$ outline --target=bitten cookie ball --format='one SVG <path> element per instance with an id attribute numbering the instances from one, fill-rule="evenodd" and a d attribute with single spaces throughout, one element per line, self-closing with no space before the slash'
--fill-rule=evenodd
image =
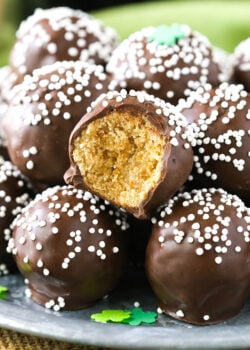
<path id="1" fill-rule="evenodd" d="M 49 188 L 37 196 L 21 213 L 14 222 L 13 238 L 9 241 L 9 248 L 14 255 L 19 270 L 27 280 L 28 285 L 27 294 L 37 303 L 57 311 L 63 309 L 72 310 L 86 307 L 96 302 L 112 291 L 121 276 L 126 259 L 126 223 L 118 211 L 113 210 L 110 206 L 88 192 L 84 192 L 67 186 Z"/>
<path id="2" fill-rule="evenodd" d="M 247 200 L 250 194 L 250 99 L 250 95 L 243 89 L 242 85 L 236 85 L 224 83 L 217 88 L 213 89 L 209 87 L 200 90 L 194 96 L 189 98 L 186 105 L 182 110 L 182 114 L 192 116 L 196 123 L 193 128 L 196 130 L 196 146 L 194 150 L 194 187 L 197 186 L 197 181 L 204 187 L 220 187 L 224 188 L 230 192 L 239 195 L 242 199 Z"/>
<path id="3" fill-rule="evenodd" d="M 115 49 L 107 65 L 107 70 L 112 74 L 114 79 L 123 87 L 127 89 L 143 90 L 147 92 L 170 102 L 176 104 L 179 99 L 189 95 L 190 91 L 196 90 L 198 86 L 209 82 L 215 86 L 219 84 L 219 80 L 220 70 L 218 64 L 214 62 L 212 48 L 207 38 L 198 33 L 193 31 L 186 25 L 181 25 L 175 24 L 170 26 L 163 25 L 156 27 L 148 27 L 132 34 Z"/>
<path id="4" fill-rule="evenodd" d="M 13 73 L 17 75 L 17 82 L 21 82 L 26 74 L 31 74 L 35 68 L 39 68 L 45 65 L 52 64 L 58 61 L 73 61 L 79 60 L 93 64 L 106 64 L 113 50 L 117 45 L 117 33 L 111 28 L 105 26 L 99 21 L 83 11 L 73 9 L 66 7 L 58 7 L 47 9 L 37 9 L 32 15 L 22 22 L 16 34 L 17 40 L 11 52 L 9 64 Z"/>
<path id="5" fill-rule="evenodd" d="M 13 259 L 11 255 L 7 253 L 6 249 L 10 238 L 12 233 L 12 222 L 15 217 L 20 213 L 22 208 L 28 204 L 31 200 L 32 192 L 31 188 L 26 179 L 21 173 L 11 162 L 0 159 L 0 234 L 0 276 L 7 274 L 16 270 L 16 267 Z"/>
<path id="6" fill-rule="evenodd" d="M 250 38 L 247 38 L 247 39 L 239 43 L 240 44 L 236 47 L 232 56 L 233 72 L 233 80 L 235 83 L 239 83 L 243 84 L 245 89 L 249 92 L 250 92 Z"/>
<path id="7" fill-rule="evenodd" d="M 250 233 L 249 229 L 250 219 L 250 212 L 236 195 L 231 195 L 221 189 L 203 189 L 201 190 L 194 190 L 190 193 L 182 193 L 170 200 L 168 204 L 160 210 L 157 217 L 151 218 L 154 224 L 153 232 L 148 245 L 146 255 L 146 268 L 148 277 L 153 290 L 158 300 L 159 305 L 163 312 L 177 319 L 191 323 L 203 325 L 217 323 L 228 319 L 239 313 L 247 299 L 250 291 L 249 274 L 250 274 L 249 251 Z"/>
<path id="8" fill-rule="evenodd" d="M 108 90 L 109 79 L 105 73 L 102 66 L 89 65 L 80 61 L 74 62 L 65 61 L 42 67 L 34 71 L 31 77 L 27 76 L 25 80 L 15 88 L 16 91 L 12 100 L 4 117 L 3 123 L 9 154 L 12 161 L 21 171 L 35 183 L 43 184 L 47 186 L 51 185 L 64 184 L 63 175 L 69 165 L 68 156 L 68 140 L 70 133 L 75 125 L 86 112 L 88 105 L 102 93 Z"/>
<path id="9" fill-rule="evenodd" d="M 166 202 L 181 186 L 187 178 L 191 170 L 193 162 L 193 154 L 188 140 L 189 136 L 185 119 L 182 115 L 175 113 L 174 106 L 166 105 L 163 101 L 145 93 L 132 91 L 128 94 L 124 89 L 120 92 L 112 92 L 102 95 L 92 106 L 89 111 L 77 124 L 71 134 L 69 144 L 69 153 L 71 166 L 65 174 L 65 181 L 77 187 L 83 187 L 131 213 L 139 218 L 146 218 L 160 205 Z"/>

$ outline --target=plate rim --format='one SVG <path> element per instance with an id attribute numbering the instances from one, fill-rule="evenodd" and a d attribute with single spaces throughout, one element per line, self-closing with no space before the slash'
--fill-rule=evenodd
<path id="1" fill-rule="evenodd" d="M 69 312 L 54 312 L 36 304 L 30 299 L 30 303 L 35 307 L 30 309 L 28 305 L 22 306 L 13 304 L 12 300 L 0 300 L 0 327 L 32 336 L 36 336 L 48 339 L 83 345 L 102 347 L 114 347 L 118 349 L 164 350 L 185 349 L 193 350 L 204 349 L 232 349 L 246 347 L 250 347 L 250 324 L 233 325 L 223 322 L 217 325 L 201 326 L 171 327 L 155 326 L 149 325 L 136 327 L 128 325 L 116 324 L 107 324 L 97 323 L 90 320 L 91 309 L 78 310 L 79 314 L 84 313 L 89 315 L 89 320 L 84 320 L 74 319 L 62 316 Z M 46 326 L 46 320 L 57 320 L 52 327 L 50 322 Z M 74 323 L 75 330 L 72 332 L 72 319 Z M 33 322 L 28 321 L 29 318 L 33 318 Z M 237 334 L 235 337 L 235 326 L 237 329 Z M 190 329 L 193 334 L 190 336 Z M 213 335 L 216 329 L 216 336 Z M 220 332 L 218 338 L 218 328 Z"/>

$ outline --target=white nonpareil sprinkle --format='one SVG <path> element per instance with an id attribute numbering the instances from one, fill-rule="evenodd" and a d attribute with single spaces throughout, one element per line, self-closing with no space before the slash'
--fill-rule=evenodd
<path id="1" fill-rule="evenodd" d="M 204 315 L 203 318 L 204 321 L 208 321 L 210 318 L 210 316 L 208 315 Z"/>
<path id="2" fill-rule="evenodd" d="M 176 316 L 180 318 L 183 318 L 184 316 L 184 312 L 181 310 L 177 310 L 176 312 Z"/>
<path id="3" fill-rule="evenodd" d="M 216 257 L 215 258 L 215 263 L 217 264 L 221 264 L 222 262 L 222 257 L 218 256 Z"/>
<path id="4" fill-rule="evenodd" d="M 201 248 L 197 248 L 196 250 L 196 254 L 200 256 L 204 254 L 204 250 Z"/>

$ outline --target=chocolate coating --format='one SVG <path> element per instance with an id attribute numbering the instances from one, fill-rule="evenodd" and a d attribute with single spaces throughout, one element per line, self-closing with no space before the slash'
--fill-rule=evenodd
<path id="1" fill-rule="evenodd" d="M 129 240 L 129 256 L 130 260 L 129 262 L 131 268 L 140 270 L 144 269 L 145 259 L 145 253 L 146 249 L 152 230 L 152 224 L 150 219 L 146 220 L 140 220 L 136 218 L 132 215 L 129 215 L 127 219 L 129 226 L 128 232 Z"/>
<path id="2" fill-rule="evenodd" d="M 250 104 L 250 95 L 243 89 L 242 85 L 236 85 L 224 83 L 214 90 L 209 87 L 202 89 L 188 99 L 185 105 L 183 102 L 182 114 L 187 115 L 192 115 L 197 124 L 193 124 L 196 135 L 196 146 L 194 150 L 194 188 L 198 185 L 208 187 L 212 186 L 224 188 L 230 192 L 238 195 L 245 200 L 249 199 L 250 189 L 250 179 L 249 175 L 250 171 L 250 136 L 249 132 L 250 128 L 250 116 L 249 112 Z"/>
<path id="3" fill-rule="evenodd" d="M 250 92 L 250 53 L 249 55 L 250 49 L 250 38 L 248 38 L 239 43 L 237 47 L 236 47 L 232 56 L 233 70 L 233 80 L 235 83 L 239 83 L 243 84 L 245 89 L 249 92 Z"/>
<path id="4" fill-rule="evenodd" d="M 16 270 L 15 264 L 11 254 L 8 254 L 6 249 L 10 238 L 12 233 L 12 222 L 15 217 L 20 213 L 22 208 L 28 204 L 31 199 L 32 192 L 27 180 L 15 166 L 11 162 L 0 159 L 0 233 L 1 231 L 0 240 L 0 276 L 7 274 Z"/>
<path id="5" fill-rule="evenodd" d="M 141 92 L 130 91 L 129 94 L 123 89 L 120 93 L 116 92 L 105 94 L 92 104 L 92 108 L 79 122 L 75 127 L 71 134 L 69 144 L 69 154 L 71 166 L 65 174 L 64 178 L 67 183 L 72 184 L 77 187 L 88 189 L 103 198 L 121 207 L 138 218 L 148 218 L 155 209 L 160 205 L 164 203 L 177 191 L 186 180 L 191 170 L 193 162 L 193 155 L 192 150 L 188 141 L 188 133 L 186 127 L 186 122 L 182 115 L 176 113 L 174 107 L 170 105 L 166 105 L 163 100 L 158 99 L 151 95 Z M 139 118 L 143 115 L 146 120 L 154 128 L 147 133 L 152 136 L 156 134 L 164 140 L 161 152 L 162 152 L 160 170 L 160 175 L 156 183 L 153 187 L 147 189 L 147 192 L 142 199 L 138 197 L 138 205 L 122 204 L 118 198 L 111 198 L 105 191 L 99 192 L 87 184 L 84 176 L 81 172 L 77 163 L 74 158 L 75 143 L 85 129 L 93 122 L 106 118 L 111 113 L 117 113 L 117 123 L 124 114 L 129 115 L 131 119 L 135 118 Z M 124 144 L 131 141 L 137 143 L 133 139 L 133 132 L 130 134 L 126 129 L 126 119 L 123 126 L 119 125 L 118 129 L 123 127 L 123 135 L 126 135 L 123 141 Z M 115 175 L 116 163 L 116 159 L 119 157 L 119 151 L 115 158 L 108 158 L 109 150 L 107 149 L 107 163 L 110 162 L 110 171 Z M 112 174 L 108 187 L 115 186 L 116 182 Z M 103 147 L 97 134 L 95 142 L 97 147 Z M 122 185 L 124 189 L 129 178 L 125 176 Z M 129 154 L 126 162 L 131 163 L 133 155 Z M 124 155 L 125 149 L 121 149 L 120 153 Z M 121 169 L 121 172 L 129 172 L 128 168 L 126 170 Z M 116 150 L 114 143 L 112 148 Z M 135 168 L 139 164 L 134 164 Z M 102 181 L 107 182 L 106 178 Z M 154 169 L 150 171 L 153 173 Z"/>
<path id="6" fill-rule="evenodd" d="M 22 212 L 14 222 L 13 238 L 9 241 L 9 248 L 14 255 L 18 268 L 28 282 L 27 294 L 36 302 L 46 307 L 57 311 L 63 309 L 69 310 L 83 308 L 99 300 L 112 291 L 121 276 L 126 260 L 126 223 L 118 211 L 113 210 L 110 206 L 88 192 L 75 189 L 70 186 L 57 186 L 53 188 L 49 188 L 37 196 Z"/>
<path id="7" fill-rule="evenodd" d="M 198 86 L 209 82 L 215 86 L 219 84 L 219 78 L 220 72 L 218 64 L 214 62 L 212 48 L 206 37 L 200 34 L 191 30 L 187 25 L 180 25 L 179 31 L 185 34 L 181 38 L 176 40 L 173 36 L 173 42 L 168 44 L 166 40 L 171 34 L 171 27 L 164 26 L 156 27 L 148 27 L 132 34 L 115 49 L 107 65 L 107 71 L 111 73 L 119 85 L 128 90 L 132 89 L 145 91 L 172 103 L 176 104 L 180 98 L 187 96 L 192 90 L 196 90 Z"/>
<path id="8" fill-rule="evenodd" d="M 247 299 L 250 291 L 249 276 L 250 272 L 249 255 L 249 244 L 250 240 L 249 233 L 250 212 L 237 196 L 229 194 L 221 189 L 203 189 L 177 195 L 168 204 L 159 211 L 158 217 L 152 218 L 154 224 L 153 231 L 147 248 L 146 259 L 146 269 L 149 281 L 156 296 L 160 307 L 165 313 L 177 319 L 196 324 L 204 325 L 220 322 L 232 317 L 239 313 Z"/>
<path id="9" fill-rule="evenodd" d="M 117 35 L 113 29 L 105 26 L 95 18 L 82 11 L 71 9 L 67 7 L 57 7 L 49 9 L 37 9 L 32 15 L 22 22 L 16 34 L 17 40 L 11 52 L 9 64 L 13 73 L 17 74 L 17 79 L 20 84 L 26 74 L 31 74 L 34 69 L 39 68 L 45 65 L 52 64 L 58 61 L 75 61 L 79 60 L 93 64 L 105 65 L 117 43 Z"/>
<path id="10" fill-rule="evenodd" d="M 6 111 L 7 106 L 9 102 L 12 98 L 12 90 L 14 86 L 19 83 L 18 82 L 17 75 L 13 72 L 12 71 L 9 66 L 5 66 L 1 68 L 0 69 L 0 103 L 1 101 L 0 110 L 0 116 L 2 116 Z"/>
<path id="11" fill-rule="evenodd" d="M 12 161 L 25 175 L 31 179 L 33 183 L 39 183 L 39 188 L 43 184 L 48 187 L 50 185 L 63 184 L 63 174 L 69 165 L 68 158 L 68 140 L 70 133 L 75 125 L 86 111 L 89 104 L 102 92 L 108 90 L 109 79 L 103 70 L 102 66 L 89 65 L 79 61 L 75 62 L 63 61 L 35 70 L 30 78 L 27 76 L 23 83 L 15 87 L 15 93 L 13 98 L 4 117 L 3 124 L 6 137 L 9 154 Z"/>
<path id="12" fill-rule="evenodd" d="M 0 69 L 0 156 L 4 158 L 2 159 L 9 160 L 9 157 L 6 145 L 6 139 L 3 131 L 2 122 L 4 116 L 7 110 L 7 101 L 5 97 L 5 93 L 6 85 L 8 86 L 8 82 L 6 82 L 10 73 L 9 68 L 7 67 L 3 67 L 1 68 Z"/>

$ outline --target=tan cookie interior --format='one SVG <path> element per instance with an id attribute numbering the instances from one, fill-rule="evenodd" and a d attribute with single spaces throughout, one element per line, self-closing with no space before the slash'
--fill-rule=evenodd
<path id="1" fill-rule="evenodd" d="M 101 118 L 97 119 L 92 122 L 84 129 L 79 137 L 75 139 L 73 157 L 80 170 L 84 182 L 89 188 L 115 203 L 124 207 L 136 208 L 147 196 L 149 191 L 153 189 L 158 182 L 160 178 L 162 170 L 162 161 L 165 144 L 165 140 L 153 124 L 143 115 L 133 115 L 129 112 L 120 112 L 114 111 Z"/>

